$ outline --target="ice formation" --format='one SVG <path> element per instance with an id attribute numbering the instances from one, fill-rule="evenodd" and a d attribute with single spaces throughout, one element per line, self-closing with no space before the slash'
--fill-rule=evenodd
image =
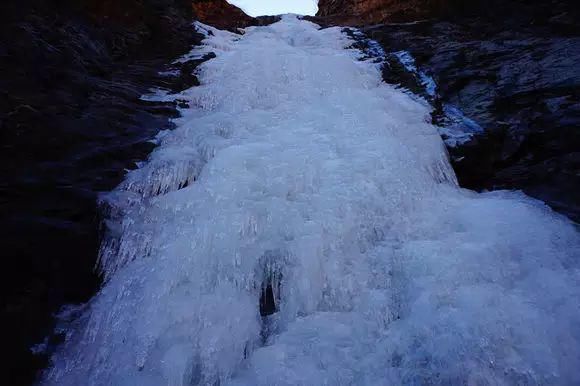
<path id="1" fill-rule="evenodd" d="M 428 95 L 432 97 L 436 96 L 437 92 L 437 85 L 433 78 L 417 68 L 415 60 L 411 54 L 407 51 L 400 51 L 393 53 L 405 67 L 409 71 L 418 75 L 422 85 L 425 89 L 425 91 Z"/>
<path id="2" fill-rule="evenodd" d="M 462 111 L 456 107 L 446 103 L 442 103 L 443 123 L 437 127 L 447 147 L 454 147 L 465 144 L 473 139 L 474 135 L 483 133 L 484 129 L 473 120 L 464 115 Z M 409 72 L 417 77 L 426 94 L 432 101 L 439 97 L 437 84 L 433 78 L 417 67 L 414 57 L 407 51 L 400 51 L 392 53 L 405 68 Z"/>
<path id="3" fill-rule="evenodd" d="M 580 384 L 580 309 L 579 232 L 572 223 L 521 193 L 504 191 L 480 194 L 458 188 L 437 128 L 428 123 L 428 107 L 382 81 L 378 63 L 356 60 L 360 52 L 347 48 L 351 43 L 338 27 L 319 30 L 315 25 L 288 15 L 271 26 L 248 28 L 242 37 L 207 27 L 206 49 L 218 55 L 201 66 L 201 86 L 161 98 L 186 99 L 191 105 L 176 122 L 178 128 L 159 137 L 160 144 L 142 167 L 129 173 L 124 183 L 104 198 L 110 210 L 109 239 L 104 243 L 100 267 L 107 280 L 100 291 L 68 329 L 66 341 L 55 354 L 41 384 L 49 385 L 513 385 Z M 267 292 L 276 309 L 261 313 L 260 303 Z"/>

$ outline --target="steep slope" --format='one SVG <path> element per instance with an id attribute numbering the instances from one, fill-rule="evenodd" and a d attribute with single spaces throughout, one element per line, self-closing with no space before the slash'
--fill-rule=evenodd
<path id="1" fill-rule="evenodd" d="M 580 383 L 580 311 L 577 304 L 580 293 L 580 234 L 568 220 L 521 193 L 504 191 L 480 194 L 458 188 L 437 128 L 429 123 L 429 105 L 381 81 L 381 56 L 363 56 L 339 27 L 319 30 L 317 26 L 288 15 L 279 24 L 248 29 L 242 37 L 197 24 L 206 34 L 205 45 L 187 56 L 200 57 L 212 51 L 218 56 L 200 66 L 200 85 L 175 95 L 159 92 L 150 99 L 179 100 L 184 106 L 175 131 L 159 133 L 160 145 L 140 168 L 129 173 L 123 183 L 103 199 L 110 209 L 109 236 L 102 248 L 100 266 L 106 278 L 105 286 L 87 306 L 69 309 L 66 341 L 56 354 L 42 384 L 50 385 L 332 385 L 503 384 L 556 385 Z"/>

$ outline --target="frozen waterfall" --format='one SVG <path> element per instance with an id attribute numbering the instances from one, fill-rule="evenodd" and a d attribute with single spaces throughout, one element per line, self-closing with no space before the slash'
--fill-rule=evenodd
<path id="1" fill-rule="evenodd" d="M 197 24 L 206 34 L 205 46 L 193 50 L 189 57 L 215 51 L 217 57 L 200 66 L 200 85 L 176 95 L 158 94 L 159 98 L 185 100 L 188 104 L 174 131 L 159 133 L 159 146 L 139 169 L 130 172 L 119 188 L 102 198 L 110 210 L 109 237 L 102 246 L 100 266 L 106 280 L 101 290 L 68 327 L 66 343 L 55 353 L 41 385 L 249 385 L 580 385 L 580 236 L 574 224 L 522 193 L 502 191 L 479 194 L 459 188 L 437 128 L 428 123 L 429 106 L 382 82 L 378 63 L 362 59 L 340 27 L 324 29 L 290 15 L 279 22 L 265 27 L 251 27 L 241 36 Z"/>

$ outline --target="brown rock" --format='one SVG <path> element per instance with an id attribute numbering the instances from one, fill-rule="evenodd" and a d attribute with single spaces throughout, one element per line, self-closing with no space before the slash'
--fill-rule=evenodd
<path id="1" fill-rule="evenodd" d="M 414 21 L 431 18 L 450 18 L 461 17 L 469 15 L 494 19 L 498 17 L 503 18 L 523 13 L 530 13 L 529 22 L 533 24 L 541 24 L 551 17 L 555 17 L 554 22 L 561 20 L 563 25 L 567 28 L 572 18 L 569 13 L 557 11 L 562 7 L 566 11 L 580 8 L 576 0 L 555 0 L 550 2 L 543 0 L 469 0 L 372 0 L 319 0 L 317 17 L 322 19 L 323 24 L 351 25 L 356 26 L 386 23 Z"/>
<path id="2" fill-rule="evenodd" d="M 340 24 L 357 25 L 366 25 L 391 21 L 400 21 L 425 17 L 428 13 L 427 11 L 431 4 L 435 0 L 412 0 L 408 1 L 394 0 L 319 0 L 319 10 L 316 16 L 328 18 L 332 19 L 334 23 Z"/>
<path id="3" fill-rule="evenodd" d="M 247 15 L 239 8 L 229 3 L 225 0 L 194 0 L 192 5 L 196 19 L 203 23 L 213 26 L 219 29 L 224 29 L 236 32 L 238 28 L 244 28 L 248 26 L 258 24 L 256 19 Z"/>

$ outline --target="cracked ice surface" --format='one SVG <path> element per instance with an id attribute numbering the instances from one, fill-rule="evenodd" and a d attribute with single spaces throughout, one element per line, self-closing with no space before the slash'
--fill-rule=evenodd
<path id="1" fill-rule="evenodd" d="M 110 213 L 108 240 L 102 246 L 101 268 L 107 281 L 80 317 L 68 327 L 67 340 L 57 352 L 41 383 L 59 385 L 416 385 L 578 384 L 580 380 L 579 234 L 572 223 L 519 192 L 476 193 L 459 189 L 437 129 L 428 123 L 429 108 L 381 81 L 379 65 L 357 61 L 358 51 L 343 49 L 352 43 L 336 28 L 318 30 L 315 25 L 288 15 L 282 21 L 267 27 L 248 28 L 242 37 L 207 27 L 206 45 L 218 56 L 200 66 L 200 86 L 164 98 L 184 99 L 191 105 L 176 122 L 178 128 L 159 137 L 160 145 L 141 168 L 129 173 L 124 183 L 104 198 Z M 271 316 L 260 318 L 259 301 L 262 288 L 271 283 L 279 310 Z"/>

